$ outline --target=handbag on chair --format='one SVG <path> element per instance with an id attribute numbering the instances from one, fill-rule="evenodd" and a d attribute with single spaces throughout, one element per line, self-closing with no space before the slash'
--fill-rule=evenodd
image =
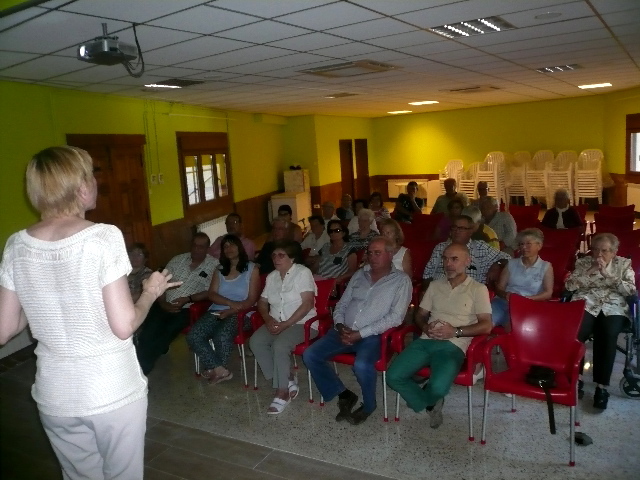
<path id="1" fill-rule="evenodd" d="M 552 369 L 547 367 L 536 365 L 532 365 L 525 378 L 526 382 L 532 385 L 539 386 L 544 390 L 546 398 L 548 410 L 550 430 L 550 434 L 556 434 L 554 410 L 550 392 L 549 389 L 556 387 L 555 376 L 555 371 Z"/>

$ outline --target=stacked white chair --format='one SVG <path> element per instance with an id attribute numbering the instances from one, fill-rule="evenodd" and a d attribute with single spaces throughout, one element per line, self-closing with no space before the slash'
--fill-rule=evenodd
<path id="1" fill-rule="evenodd" d="M 528 193 L 526 178 L 527 165 L 531 162 L 531 154 L 527 151 L 517 151 L 513 156 L 512 162 L 508 163 L 508 168 L 506 182 L 506 195 L 509 200 L 513 197 L 518 196 L 522 196 L 527 207 L 530 203 L 530 196 Z"/>
<path id="2" fill-rule="evenodd" d="M 484 162 L 481 163 L 476 175 L 476 182 L 484 181 L 487 182 L 490 194 L 495 197 L 499 204 L 504 201 L 508 207 L 508 198 L 506 192 L 505 154 L 501 152 L 490 152 L 485 158 Z"/>
<path id="3" fill-rule="evenodd" d="M 480 162 L 474 162 L 468 166 L 466 170 L 460 170 L 458 174 L 457 183 L 457 190 L 459 193 L 463 193 L 471 200 L 476 198 L 477 194 L 476 185 L 477 187 L 476 175 L 481 164 Z"/>
<path id="4" fill-rule="evenodd" d="M 581 198 L 598 198 L 599 203 L 602 204 L 602 166 L 603 154 L 601 150 L 597 149 L 588 149 L 581 152 L 576 163 L 574 182 L 574 191 L 575 205 L 579 204 Z"/>
<path id="5" fill-rule="evenodd" d="M 450 178 L 457 179 L 459 174 L 463 169 L 463 164 L 462 160 L 457 159 L 449 161 L 446 165 L 444 169 L 439 172 L 439 179 L 441 194 L 445 194 L 444 184 L 444 180 Z"/>
<path id="6" fill-rule="evenodd" d="M 546 178 L 547 164 L 553 162 L 554 158 L 552 150 L 539 150 L 534 155 L 529 165 L 527 165 L 526 172 L 526 176 L 527 192 L 530 197 L 536 197 L 538 200 L 547 198 L 548 192 L 546 182 Z"/>
<path id="7" fill-rule="evenodd" d="M 553 162 L 547 164 L 546 174 L 547 196 L 549 200 L 553 198 L 556 190 L 563 189 L 569 193 L 569 198 L 573 198 L 573 176 L 574 166 L 577 161 L 577 152 L 568 150 L 558 153 Z"/>

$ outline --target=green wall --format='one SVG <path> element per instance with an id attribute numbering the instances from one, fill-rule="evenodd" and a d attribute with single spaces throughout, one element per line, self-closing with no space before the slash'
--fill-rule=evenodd
<path id="1" fill-rule="evenodd" d="M 520 150 L 529 150 L 532 154 L 539 149 L 550 149 L 556 152 L 563 150 L 573 150 L 580 151 L 586 148 L 604 148 L 604 106 L 606 101 L 604 94 L 588 97 L 429 113 L 379 118 L 373 120 L 373 146 L 370 150 L 370 171 L 372 175 L 437 173 L 451 159 L 462 159 L 465 165 L 483 160 L 486 154 L 491 151 L 513 152 Z"/>
<path id="2" fill-rule="evenodd" d="M 148 175 L 163 173 L 165 181 L 163 185 L 150 185 L 149 195 L 153 225 L 183 217 L 176 139 L 176 131 L 213 132 L 227 131 L 230 139 L 230 153 L 233 172 L 234 202 L 277 190 L 279 174 L 283 167 L 283 155 L 282 122 L 265 121 L 252 115 L 156 101 L 89 93 L 9 82 L 0 82 L 0 138 L 3 172 L 0 182 L 0 200 L 3 206 L 12 205 L 12 209 L 0 208 L 0 245 L 13 232 L 34 222 L 38 217 L 28 204 L 24 189 L 24 172 L 27 162 L 34 153 L 51 145 L 64 144 L 66 133 L 87 134 L 146 134 L 145 162 Z"/>

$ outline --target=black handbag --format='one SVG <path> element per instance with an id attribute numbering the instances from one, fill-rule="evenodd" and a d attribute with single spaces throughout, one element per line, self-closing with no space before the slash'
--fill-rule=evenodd
<path id="1" fill-rule="evenodd" d="M 540 387 L 544 390 L 546 398 L 548 410 L 550 429 L 551 434 L 556 434 L 554 410 L 550 392 L 550 389 L 556 387 L 555 372 L 553 369 L 547 367 L 536 365 L 532 365 L 525 378 L 527 383 Z"/>

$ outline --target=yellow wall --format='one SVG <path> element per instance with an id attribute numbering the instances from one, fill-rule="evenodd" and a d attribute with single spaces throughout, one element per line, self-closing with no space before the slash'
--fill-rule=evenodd
<path id="1" fill-rule="evenodd" d="M 0 82 L 0 139 L 3 173 L 0 182 L 0 200 L 3 206 L 12 205 L 12 209 L 0 208 L 0 245 L 14 231 L 25 227 L 37 219 L 37 215 L 30 207 L 24 191 L 24 169 L 31 155 L 48 146 L 65 143 L 65 134 L 146 134 L 145 163 L 148 174 L 164 173 L 164 185 L 150 185 L 149 195 L 153 225 L 183 217 L 176 137 L 176 131 L 209 132 L 229 131 L 230 153 L 233 172 L 234 200 L 239 201 L 276 190 L 283 163 L 282 125 L 255 121 L 253 115 L 218 111 L 208 108 L 181 105 L 164 102 L 88 93 L 10 82 Z"/>
<path id="2" fill-rule="evenodd" d="M 625 173 L 626 151 L 626 115 L 640 113 L 640 87 L 619 92 L 612 93 L 607 95 L 607 101 L 605 105 L 604 122 L 604 146 L 605 156 L 610 171 L 614 173 Z"/>
<path id="3" fill-rule="evenodd" d="M 587 148 L 603 148 L 604 138 L 603 130 L 605 97 L 601 95 L 589 97 L 527 103 L 380 118 L 373 119 L 373 148 L 370 147 L 370 175 L 437 173 L 451 159 L 462 159 L 465 165 L 483 160 L 486 154 L 491 151 L 513 152 L 520 150 L 529 150 L 532 154 L 539 149 L 550 149 L 556 152 L 563 150 L 581 150 Z"/>
<path id="4" fill-rule="evenodd" d="M 299 165 L 304 169 L 309 169 L 310 182 L 312 186 L 316 186 L 320 185 L 315 127 L 315 117 L 311 116 L 300 116 L 296 117 L 289 117 L 284 128 L 284 141 L 285 145 L 284 160 L 285 168 L 294 165 Z"/>

